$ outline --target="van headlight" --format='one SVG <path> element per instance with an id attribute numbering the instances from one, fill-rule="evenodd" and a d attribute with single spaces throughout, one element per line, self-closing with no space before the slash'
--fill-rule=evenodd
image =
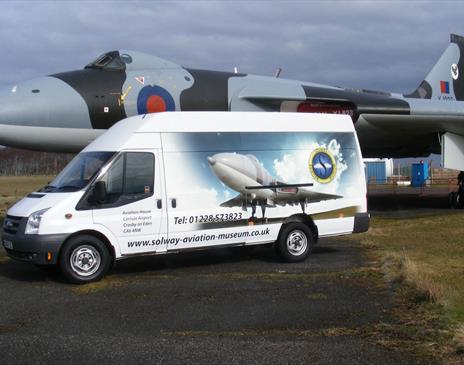
<path id="1" fill-rule="evenodd" d="M 50 208 L 46 208 L 35 212 L 30 215 L 27 222 L 25 232 L 25 234 L 38 234 L 39 229 L 41 221 L 43 214 Z"/>

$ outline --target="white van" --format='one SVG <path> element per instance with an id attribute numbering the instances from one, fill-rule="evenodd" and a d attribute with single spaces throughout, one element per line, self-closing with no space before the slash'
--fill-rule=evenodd
<path id="1" fill-rule="evenodd" d="M 4 221 L 2 243 L 10 257 L 40 265 L 59 265 L 67 278 L 76 284 L 99 280 L 109 269 L 113 261 L 136 255 L 161 254 L 204 248 L 265 244 L 274 244 L 284 259 L 291 262 L 304 260 L 310 253 L 318 237 L 362 232 L 368 229 L 369 217 L 366 211 L 366 187 L 361 153 L 351 117 L 342 115 L 278 113 L 215 112 L 183 112 L 179 113 L 163 113 L 132 117 L 118 123 L 80 152 L 53 181 L 39 191 L 30 194 L 10 208 Z"/>

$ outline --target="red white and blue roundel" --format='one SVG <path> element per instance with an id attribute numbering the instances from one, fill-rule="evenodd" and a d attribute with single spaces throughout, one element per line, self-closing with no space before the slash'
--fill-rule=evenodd
<path id="1" fill-rule="evenodd" d="M 137 108 L 138 114 L 142 114 L 162 112 L 167 111 L 175 111 L 175 103 L 173 98 L 169 92 L 165 89 L 159 86 L 146 86 L 141 89 L 138 95 L 137 102 Z"/>

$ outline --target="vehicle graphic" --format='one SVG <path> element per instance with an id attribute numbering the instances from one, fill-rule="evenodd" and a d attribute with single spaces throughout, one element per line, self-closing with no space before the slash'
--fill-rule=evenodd
<path id="1" fill-rule="evenodd" d="M 250 205 L 252 209 L 252 217 L 254 217 L 257 204 L 261 207 L 263 218 L 264 216 L 266 207 L 271 207 L 300 204 L 303 213 L 307 204 L 323 201 L 342 198 L 344 196 L 316 192 L 308 189 L 313 183 L 288 184 L 273 178 L 256 157 L 250 154 L 246 155 L 235 153 L 219 153 L 207 158 L 214 175 L 226 185 L 240 194 L 233 198 L 222 203 L 220 207 L 233 207 L 240 206 L 245 210 Z"/>

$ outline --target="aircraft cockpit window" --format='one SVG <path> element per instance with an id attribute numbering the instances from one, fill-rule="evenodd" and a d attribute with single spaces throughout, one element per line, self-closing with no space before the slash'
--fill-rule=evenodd
<path id="1" fill-rule="evenodd" d="M 93 66 L 98 67 L 103 67 L 107 65 L 111 60 L 111 57 L 108 55 L 105 54 L 101 56 L 98 59 L 91 63 Z"/>
<path id="2" fill-rule="evenodd" d="M 121 59 L 118 52 L 110 52 L 105 54 L 104 54 L 99 57 L 94 61 L 85 66 L 85 68 L 90 68 L 106 70 L 125 70 L 125 63 Z"/>
<path id="3" fill-rule="evenodd" d="M 119 57 L 113 59 L 102 68 L 106 69 L 119 70 L 124 69 L 125 65 L 121 60 Z"/>
<path id="4" fill-rule="evenodd" d="M 122 54 L 120 57 L 122 61 L 126 64 L 128 64 L 132 63 L 133 59 L 132 58 L 129 54 Z"/>

